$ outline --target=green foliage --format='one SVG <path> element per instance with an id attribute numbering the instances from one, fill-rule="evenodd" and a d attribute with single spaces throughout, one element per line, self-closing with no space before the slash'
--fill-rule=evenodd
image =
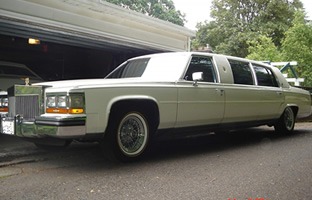
<path id="1" fill-rule="evenodd" d="M 249 59 L 260 60 L 281 61 L 297 61 L 299 66 L 296 66 L 296 71 L 299 77 L 305 78 L 305 82 L 301 85 L 306 86 L 312 86 L 312 24 L 305 21 L 304 17 L 305 17 L 304 13 L 299 11 L 295 13 L 295 17 L 292 22 L 292 26 L 285 32 L 285 37 L 282 42 L 280 49 L 273 43 L 272 38 L 262 35 L 255 39 L 248 42 L 249 46 L 249 55 L 247 56 Z M 288 74 L 292 77 L 291 73 Z"/>
<path id="2" fill-rule="evenodd" d="M 298 66 L 297 66 L 296 70 L 299 76 L 305 79 L 304 86 L 312 86 L 312 25 L 306 22 L 304 18 L 304 12 L 298 12 L 293 22 L 293 26 L 286 32 L 286 36 L 282 43 L 282 47 L 283 59 L 289 61 L 293 60 L 298 62 Z"/>
<path id="3" fill-rule="evenodd" d="M 275 45 L 272 40 L 272 38 L 262 35 L 259 36 L 259 37 L 253 40 L 249 41 L 248 42 L 249 47 L 248 48 L 249 55 L 246 57 L 253 60 L 265 61 L 278 62 L 282 60 L 282 56 L 280 52 Z"/>
<path id="4" fill-rule="evenodd" d="M 184 14 L 183 14 L 178 10 L 176 10 L 174 4 L 172 0 L 106 0 L 106 1 L 114 4 L 119 5 L 125 8 L 133 10 L 162 20 L 168 21 L 181 26 L 184 26 L 185 18 Z"/>
<path id="5" fill-rule="evenodd" d="M 198 23 L 196 27 L 199 30 L 196 32 L 196 36 L 192 41 L 192 49 L 197 49 L 200 47 L 206 46 L 208 44 L 213 47 L 217 46 L 218 45 L 221 38 L 218 37 L 222 36 L 216 31 L 217 29 L 217 24 L 213 21 L 209 23 L 208 22 Z M 210 38 L 214 38 L 215 39 L 211 40 L 208 39 Z M 209 34 L 209 37 L 207 37 Z"/>
<path id="6" fill-rule="evenodd" d="M 281 45 L 281 41 L 285 32 L 291 25 L 291 21 L 293 20 L 295 11 L 302 8 L 302 3 L 298 0 L 289 1 L 287 0 L 212 0 L 211 17 L 215 20 L 199 24 L 197 25 L 198 31 L 195 41 L 193 42 L 194 48 L 197 46 L 209 44 L 215 52 L 244 57 L 248 56 L 248 43 L 246 42 L 260 37 L 260 35 L 266 35 L 271 38 L 273 43 L 278 47 Z"/>

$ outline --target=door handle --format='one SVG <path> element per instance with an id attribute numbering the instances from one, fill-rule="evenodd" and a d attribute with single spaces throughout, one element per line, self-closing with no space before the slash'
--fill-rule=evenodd
<path id="1" fill-rule="evenodd" d="M 223 96 L 224 92 L 224 90 L 222 89 L 215 89 L 216 92 L 220 94 L 220 96 Z"/>

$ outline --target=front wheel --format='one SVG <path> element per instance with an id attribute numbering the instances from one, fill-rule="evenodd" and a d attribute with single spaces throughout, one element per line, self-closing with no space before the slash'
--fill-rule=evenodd
<path id="1" fill-rule="evenodd" d="M 276 132 L 285 134 L 289 134 L 293 132 L 295 124 L 295 114 L 292 108 L 288 107 L 284 110 L 284 111 L 282 115 L 274 126 Z"/>
<path id="2" fill-rule="evenodd" d="M 104 138 L 104 142 L 103 146 L 105 151 L 108 151 L 113 154 L 114 157 L 121 161 L 132 161 L 137 159 L 141 157 L 145 152 L 149 142 L 150 132 L 148 121 L 144 115 L 140 112 L 135 111 L 131 111 L 123 114 L 121 113 L 115 116 L 112 124 L 109 124 L 109 128 L 106 137 Z"/>

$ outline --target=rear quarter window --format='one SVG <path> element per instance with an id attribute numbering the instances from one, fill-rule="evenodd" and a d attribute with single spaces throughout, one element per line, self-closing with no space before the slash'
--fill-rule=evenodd
<path id="1" fill-rule="evenodd" d="M 141 77 L 145 70 L 150 59 L 151 58 L 145 58 L 143 59 L 139 59 L 131 60 L 119 67 L 106 77 L 107 78 L 130 78 Z"/>
<path id="2" fill-rule="evenodd" d="M 271 69 L 265 67 L 260 65 L 254 64 L 252 64 L 256 74 L 257 81 L 259 86 L 265 86 L 278 87 L 278 84 L 276 79 Z"/>

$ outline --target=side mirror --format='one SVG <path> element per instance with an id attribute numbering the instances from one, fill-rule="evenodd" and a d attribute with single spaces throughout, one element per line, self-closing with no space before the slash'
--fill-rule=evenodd
<path id="1" fill-rule="evenodd" d="M 203 72 L 196 72 L 192 74 L 192 78 L 194 82 L 193 83 L 194 86 L 198 86 L 198 83 L 196 82 L 204 80 L 203 79 Z"/>

